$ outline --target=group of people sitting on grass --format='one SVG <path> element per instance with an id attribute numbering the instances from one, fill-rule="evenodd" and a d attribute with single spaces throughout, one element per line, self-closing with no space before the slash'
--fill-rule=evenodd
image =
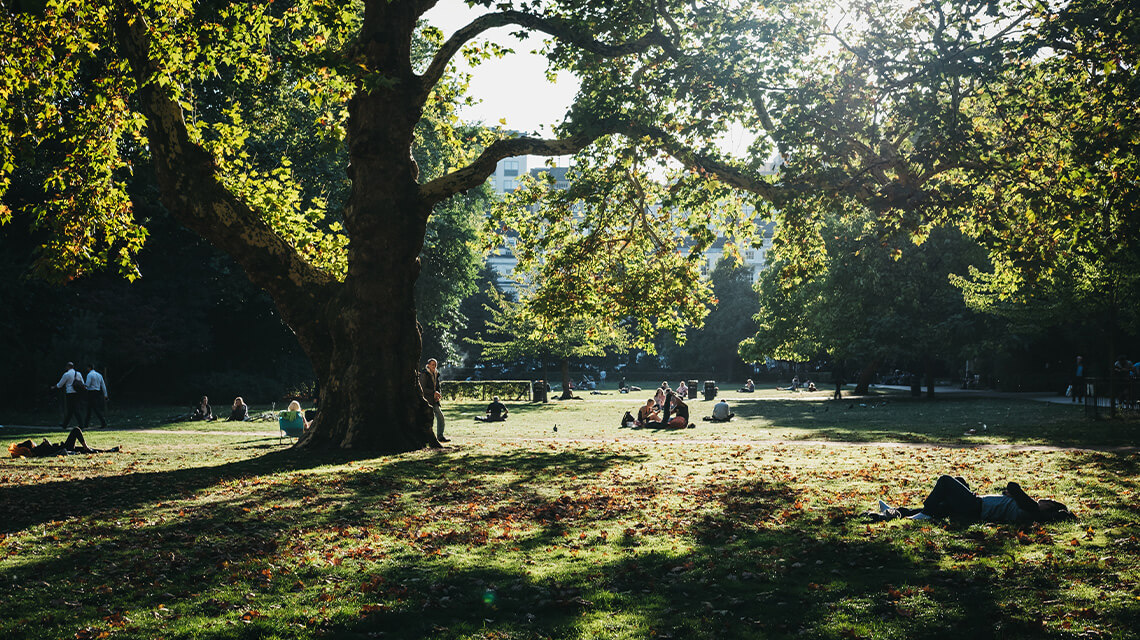
<path id="1" fill-rule="evenodd" d="M 192 421 L 215 421 L 222 418 L 214 413 L 208 397 L 204 395 L 196 406 L 191 407 L 191 412 L 180 417 L 181 420 Z M 300 419 L 306 429 L 315 417 L 315 411 L 302 411 L 300 403 L 294 400 L 280 416 L 290 420 Z M 252 418 L 249 407 L 241 396 L 234 398 L 231 407 L 231 412 L 226 421 L 250 421 Z"/>
<path id="2" fill-rule="evenodd" d="M 690 420 L 690 412 L 684 396 L 690 391 L 684 380 L 679 384 L 676 392 L 670 389 L 667 380 L 659 386 L 653 398 L 647 399 L 645 405 L 639 408 L 636 416 L 627 411 L 622 418 L 621 427 L 673 428 L 696 428 Z M 705 416 L 702 420 L 714 422 L 727 422 L 736 417 L 726 401 L 722 399 L 714 405 L 712 416 Z"/>
<path id="3" fill-rule="evenodd" d="M 214 421 L 220 419 L 220 416 L 215 415 L 211 405 L 207 396 L 203 395 L 196 406 L 192 407 L 190 413 L 183 417 L 184 420 L 195 421 Z M 231 414 L 225 421 L 250 421 L 249 408 L 241 396 L 234 398 L 231 408 Z"/>
<path id="4" fill-rule="evenodd" d="M 802 389 L 809 392 L 814 392 L 818 390 L 817 387 L 813 381 L 809 380 L 806 384 L 802 383 L 798 376 L 794 376 L 789 386 L 787 387 L 776 387 L 777 390 L 796 391 Z"/>
<path id="5" fill-rule="evenodd" d="M 669 388 L 667 382 L 663 382 L 653 398 L 647 399 L 646 404 L 639 409 L 636 418 L 628 410 L 622 418 L 622 426 L 658 428 L 696 428 L 690 421 L 689 408 L 682 395 Z"/>

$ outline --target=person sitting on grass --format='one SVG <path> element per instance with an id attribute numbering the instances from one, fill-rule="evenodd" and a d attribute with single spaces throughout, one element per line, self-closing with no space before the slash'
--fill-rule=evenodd
<path id="1" fill-rule="evenodd" d="M 505 421 L 508 416 L 508 409 L 500 400 L 499 396 L 494 396 L 492 402 L 486 407 L 486 416 L 476 416 L 476 421 L 489 422 L 494 422 Z"/>
<path id="2" fill-rule="evenodd" d="M 755 385 L 753 379 L 747 379 L 745 384 L 738 392 L 745 393 L 751 393 L 755 391 Z"/>
<path id="3" fill-rule="evenodd" d="M 662 386 L 658 387 L 656 391 L 653 399 L 656 409 L 659 410 L 664 409 L 667 396 L 667 392 L 666 389 L 667 383 L 662 383 Z"/>
<path id="4" fill-rule="evenodd" d="M 70 431 L 68 437 L 62 442 L 52 444 L 46 438 L 39 445 L 33 445 L 32 441 L 28 440 L 8 446 L 11 457 L 44 457 L 57 455 L 78 454 L 93 454 L 120 451 L 120 447 L 116 446 L 108 450 L 100 450 L 89 447 L 85 441 L 81 428 L 73 427 Z"/>
<path id="5" fill-rule="evenodd" d="M 688 393 L 688 387 L 685 381 L 681 380 L 678 384 L 676 392 L 677 395 L 683 398 L 687 397 Z"/>
<path id="6" fill-rule="evenodd" d="M 208 397 L 204 395 L 201 399 L 199 405 L 193 409 L 190 418 L 193 421 L 200 421 L 198 420 L 208 421 L 217 420 L 216 416 L 213 414 L 211 405 L 209 404 Z"/>
<path id="7" fill-rule="evenodd" d="M 687 428 L 695 428 L 694 424 L 690 423 L 689 418 L 690 415 L 688 405 L 677 395 L 671 393 L 670 402 L 674 417 L 670 419 L 667 423 L 669 427 L 682 429 Z"/>
<path id="8" fill-rule="evenodd" d="M 729 422 L 734 416 L 734 414 L 725 400 L 721 399 L 713 407 L 712 416 L 704 418 L 706 421 L 719 422 Z"/>
<path id="9" fill-rule="evenodd" d="M 971 490 L 963 478 L 943 475 L 938 478 L 933 489 L 919 509 L 903 508 L 894 508 L 880 499 L 878 512 L 870 511 L 863 514 L 873 521 L 900 518 L 921 519 L 948 518 L 999 523 L 1053 522 L 1076 519 L 1065 504 L 1049 499 L 1035 500 L 1028 496 L 1017 482 L 1009 482 L 1000 494 L 978 495 Z"/>
<path id="10" fill-rule="evenodd" d="M 234 399 L 232 406 L 231 414 L 227 421 L 244 421 L 249 420 L 248 407 L 244 402 L 243 398 L 239 396 Z"/>
<path id="11" fill-rule="evenodd" d="M 647 401 L 645 405 L 640 408 L 637 418 L 637 426 L 646 426 L 651 423 L 659 423 L 659 418 L 654 399 L 650 397 Z"/>

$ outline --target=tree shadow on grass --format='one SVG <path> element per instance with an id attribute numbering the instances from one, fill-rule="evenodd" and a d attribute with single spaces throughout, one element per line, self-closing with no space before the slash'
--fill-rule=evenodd
<path id="1" fill-rule="evenodd" d="M 832 512 L 817 518 L 796 509 L 797 493 L 787 485 L 752 482 L 730 485 L 707 496 L 720 507 L 694 520 L 684 533 L 697 542 L 690 551 L 636 553 L 643 532 L 631 533 L 626 556 L 603 558 L 585 542 L 564 539 L 557 529 L 541 529 L 525 547 L 558 554 L 575 545 L 595 560 L 569 561 L 570 570 L 537 579 L 524 568 L 448 566 L 447 561 L 396 566 L 368 572 L 379 605 L 362 607 L 360 621 L 336 623 L 325 630 L 339 637 L 447 638 L 490 633 L 497 637 L 603 637 L 607 635 L 685 638 L 808 637 L 878 637 L 891 634 L 941 638 L 988 637 L 999 624 L 1012 637 L 1032 637 L 1040 631 L 1037 613 L 1005 609 L 1001 594 L 1012 588 L 1032 588 L 1035 596 L 1059 596 L 1064 590 L 1047 568 L 1017 567 L 1017 576 L 988 564 L 940 569 L 940 554 L 910 537 L 923 537 L 919 531 L 861 539 L 843 535 L 858 526 Z M 964 539 L 974 555 L 1001 557 L 1006 539 Z M 952 534 L 966 536 L 970 529 L 946 524 Z M 1091 580 L 1094 570 L 1081 570 L 1078 577 Z"/>
<path id="2" fill-rule="evenodd" d="M 166 471 L 136 473 L 15 485 L 0 486 L 0 504 L 19 505 L 17 509 L 10 510 L 0 525 L 0 533 L 12 533 L 36 524 L 111 511 L 127 510 L 167 499 L 183 498 L 199 490 L 237 479 L 374 459 L 375 454 L 338 451 L 317 452 L 277 449 L 254 458 L 212 466 L 195 467 Z M 584 455 L 575 451 L 543 452 L 527 450 L 518 450 L 496 456 L 465 456 L 465 468 L 487 471 L 510 471 L 518 476 L 517 485 L 532 482 L 539 476 L 561 469 L 574 474 L 595 473 L 611 465 L 636 458 L 617 454 Z M 403 481 L 435 477 L 455 471 L 453 456 L 446 450 L 434 455 L 418 457 L 412 462 L 387 464 L 377 477 L 399 477 Z M 274 445 L 249 441 L 250 449 L 274 449 Z"/>
<path id="3" fill-rule="evenodd" d="M 365 458 L 365 454 L 354 454 L 342 452 L 303 452 L 279 449 L 257 457 L 213 466 L 192 467 L 166 471 L 131 473 L 115 476 L 101 476 L 79 479 L 58 480 L 29 484 L 0 486 L 0 504 L 19 505 L 18 509 L 10 509 L 0 527 L 0 533 L 10 533 L 36 524 L 73 517 L 80 517 L 106 511 L 127 510 L 162 500 L 184 497 L 198 490 L 231 480 L 278 472 L 293 471 Z"/>
<path id="4" fill-rule="evenodd" d="M 227 591 L 231 583 L 249 578 L 248 565 L 282 559 L 272 570 L 265 569 L 267 594 L 288 603 L 291 590 L 276 584 L 269 590 L 268 576 L 277 572 L 302 578 L 341 580 L 338 560 L 330 569 L 331 578 L 294 561 L 307 552 L 296 534 L 309 529 L 341 531 L 348 527 L 370 527 L 409 506 L 401 500 L 401 492 L 418 490 L 441 504 L 468 498 L 453 490 L 464 476 L 469 496 L 483 485 L 471 473 L 492 475 L 509 471 L 519 483 L 549 473 L 600 474 L 613 464 L 632 462 L 641 456 L 598 455 L 582 452 L 517 452 L 496 456 L 466 455 L 459 466 L 453 451 L 416 458 L 395 459 L 374 469 L 323 474 L 300 474 L 278 479 L 266 476 L 285 470 L 302 470 L 348 460 L 344 455 L 296 456 L 288 452 L 216 467 L 3 489 L 4 500 L 47 500 L 4 525 L 9 531 L 44 523 L 47 551 L 0 568 L 0 583 L 13 586 L 13 606 L 23 616 L 32 616 L 44 624 L 97 624 L 117 611 L 155 609 L 157 617 L 173 601 L 189 601 L 187 610 L 166 609 L 166 615 L 207 617 L 253 605 Z M 72 636 L 75 631 L 64 626 L 44 637 Z M 215 489 L 198 500 L 189 496 L 195 489 Z M 101 493 L 98 501 L 83 501 L 93 490 Z M 177 500 L 177 506 L 164 503 L 164 499 Z M 28 617 L 15 623 L 26 627 Z M 241 486 L 230 492 L 226 484 Z M 53 590 L 67 584 L 67 592 Z"/>
<path id="5" fill-rule="evenodd" d="M 563 451 L 513 450 L 492 454 L 445 451 L 428 456 L 395 458 L 361 469 L 266 478 L 286 466 L 301 471 L 330 461 L 269 457 L 183 479 L 182 471 L 141 476 L 165 488 L 118 501 L 119 512 L 70 523 L 50 523 L 44 535 L 60 537 L 49 552 L 0 567 L 0 582 L 18 615 L 0 626 L 38 621 L 45 637 L 73 637 L 77 628 L 109 629 L 119 615 L 178 618 L 178 626 L 163 629 L 164 637 L 228 638 L 308 635 L 400 638 L 661 637 L 684 638 L 820 637 L 1040 637 L 1044 602 L 1064 600 L 1070 582 L 1095 585 L 1116 579 L 1098 567 L 1059 556 L 1048 561 L 1011 563 L 1010 545 L 1046 544 L 1047 535 L 1022 541 L 1011 528 L 894 522 L 866 527 L 839 508 L 805 511 L 795 485 L 760 480 L 711 482 L 682 488 L 692 506 L 666 514 L 655 508 L 653 483 L 631 482 L 615 495 L 588 481 L 619 466 L 642 463 L 645 457 L 587 450 Z M 155 500 L 190 491 L 171 487 L 180 480 L 192 484 L 230 483 L 242 486 L 164 507 Z M 1123 631 L 1137 616 L 1134 610 L 1094 610 L 1104 627 Z M 576 475 L 587 481 L 560 494 L 554 477 Z M 514 522 L 520 534 L 504 537 L 502 525 Z M 394 541 L 379 546 L 374 531 Z M 436 523 L 461 520 L 454 529 Z M 126 482 L 114 495 L 137 486 Z"/>

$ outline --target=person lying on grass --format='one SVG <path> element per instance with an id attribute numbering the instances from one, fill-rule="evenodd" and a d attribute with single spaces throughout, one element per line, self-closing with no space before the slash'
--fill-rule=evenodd
<path id="1" fill-rule="evenodd" d="M 1001 493 L 979 496 L 971 490 L 963 478 L 943 475 L 938 478 L 933 489 L 919 509 L 901 507 L 897 509 L 880 500 L 878 512 L 872 511 L 865 512 L 864 516 L 873 521 L 901 518 L 919 519 L 948 518 L 1002 523 L 1053 522 L 1076 519 L 1065 504 L 1049 499 L 1035 500 L 1028 496 L 1017 482 L 1009 482 Z"/>
<path id="2" fill-rule="evenodd" d="M 79 454 L 93 454 L 120 451 L 120 447 L 116 446 L 108 450 L 100 450 L 89 447 L 85 441 L 80 427 L 73 427 L 65 441 L 54 444 L 45 439 L 39 445 L 34 445 L 30 439 L 8 446 L 11 457 L 44 457 L 56 455 Z"/>
<path id="3" fill-rule="evenodd" d="M 475 420 L 486 422 L 494 422 L 505 421 L 508 416 L 508 409 L 500 400 L 499 396 L 494 396 L 492 402 L 486 407 L 486 416 L 476 416 Z"/>

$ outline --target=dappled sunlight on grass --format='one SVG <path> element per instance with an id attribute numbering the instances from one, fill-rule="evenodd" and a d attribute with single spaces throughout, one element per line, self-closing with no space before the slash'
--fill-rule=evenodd
<path id="1" fill-rule="evenodd" d="M 1127 637 L 1138 625 L 1135 595 L 1140 557 L 1134 508 L 1140 457 L 1127 453 L 822 444 L 787 438 L 788 433 L 821 434 L 796 424 L 808 422 L 905 441 L 914 431 L 900 423 L 927 411 L 945 428 L 975 411 L 1002 412 L 988 401 L 961 407 L 892 403 L 838 420 L 812 402 L 765 400 L 735 403 L 744 419 L 715 427 L 725 439 L 713 440 L 708 422 L 693 430 L 656 433 L 620 428 L 610 415 L 627 401 L 600 396 L 568 408 L 512 407 L 512 421 L 494 426 L 451 420 L 449 448 L 381 458 L 338 452 L 316 453 L 286 449 L 272 437 L 96 431 L 96 446 L 123 443 L 127 453 L 4 462 L 0 475 L 0 499 L 17 506 L 2 525 L 0 583 L 17 615 L 0 620 L 0 636 L 220 638 L 272 637 L 515 638 L 969 637 L 1062 635 L 1087 628 L 1105 636 Z M 1081 522 L 1029 527 L 900 521 L 869 525 L 853 516 L 882 498 L 895 505 L 918 505 L 941 472 L 964 476 L 983 494 L 1018 479 L 1034 497 L 1055 497 L 1071 505 Z M 1024 416 L 1002 414 L 1012 433 L 1038 419 L 1034 404 Z M 566 422 L 547 434 L 553 415 Z"/>

